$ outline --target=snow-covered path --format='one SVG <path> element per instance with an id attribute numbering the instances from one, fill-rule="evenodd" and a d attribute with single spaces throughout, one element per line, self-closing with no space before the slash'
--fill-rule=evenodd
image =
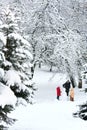
<path id="1" fill-rule="evenodd" d="M 63 80 L 65 79 L 62 79 L 62 75 L 56 73 L 52 73 L 47 71 L 43 72 L 45 71 L 39 71 L 39 73 L 37 72 L 38 70 L 35 72 L 34 80 L 36 83 L 36 87 L 37 85 L 38 91 L 36 93 L 36 98 L 35 96 L 36 102 L 53 101 L 56 99 L 56 88 L 58 85 L 62 87 L 60 88 L 63 89 L 62 86 Z M 63 92 L 64 90 L 61 91 Z"/>
<path id="2" fill-rule="evenodd" d="M 47 101 L 54 102 L 56 99 L 56 87 L 59 86 L 60 86 L 62 91 L 62 96 L 61 94 L 60 100 L 65 101 L 67 101 L 67 99 L 66 95 L 65 90 L 62 86 L 62 85 L 66 80 L 66 79 L 65 75 L 56 73 L 57 72 L 53 73 L 46 71 L 45 72 L 41 70 L 40 72 L 40 69 L 38 74 L 38 70 L 35 71 L 34 82 L 35 82 L 38 89 L 35 95 L 36 103 L 49 102 Z M 82 101 L 82 102 L 86 100 L 86 98 L 85 100 L 87 94 L 82 92 L 81 91 L 80 89 L 76 88 L 75 89 L 75 100 L 76 102 L 81 101 Z M 81 99 L 80 97 L 81 95 Z"/>
<path id="3" fill-rule="evenodd" d="M 73 118 L 72 113 L 73 112 L 75 108 L 75 104 L 68 102 L 64 102 L 60 101 L 62 102 L 51 102 L 45 103 L 35 104 L 32 106 L 28 106 L 25 108 L 24 109 L 22 105 L 19 109 L 17 109 L 13 115 L 15 115 L 16 114 L 19 119 L 19 121 L 15 123 L 15 125 L 10 129 L 8 130 L 54 130 L 58 129 L 62 130 L 66 129 L 67 130 L 74 130 L 72 129 L 81 130 L 87 130 L 87 126 L 86 122 L 85 122 L 82 120 L 78 118 Z"/>
<path id="4" fill-rule="evenodd" d="M 11 130 L 59 130 L 65 130 L 63 129 L 70 130 L 87 130 L 87 123 L 84 121 L 78 118 L 73 118 L 72 113 L 76 111 L 78 108 L 76 105 L 86 100 L 87 98 L 86 94 L 85 94 L 76 88 L 75 89 L 75 101 L 73 102 L 69 101 L 69 99 L 67 100 L 64 89 L 62 87 L 62 83 L 63 83 L 65 79 L 64 79 L 63 75 L 57 74 L 53 77 L 53 74 L 49 72 L 40 71 L 36 71 L 35 74 L 34 80 L 36 83 L 37 88 L 38 86 L 38 91 L 37 91 L 35 96 L 36 102 L 35 104 L 26 106 L 27 107 L 22 106 L 22 105 L 20 106 L 12 113 L 12 117 L 14 117 L 18 119 L 18 120 L 13 126 L 8 129 Z M 62 95 L 60 101 L 56 100 L 56 86 L 59 85 L 60 85 L 62 90 Z"/>

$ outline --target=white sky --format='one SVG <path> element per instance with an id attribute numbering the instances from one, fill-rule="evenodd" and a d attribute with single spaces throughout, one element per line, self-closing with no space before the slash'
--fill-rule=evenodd
<path id="1" fill-rule="evenodd" d="M 54 77 L 54 74 L 47 71 L 38 71 L 38 69 L 35 73 L 34 80 L 35 83 L 36 81 L 36 86 L 38 87 L 38 91 L 36 92 L 35 99 L 35 103 L 32 105 L 30 105 L 30 104 L 26 106 L 20 105 L 20 106 L 16 108 L 16 110 L 12 112 L 11 117 L 18 119 L 18 120 L 14 125 L 9 128 L 9 130 L 65 130 L 63 129 L 70 130 L 87 130 L 87 122 L 79 118 L 73 118 L 72 113 L 77 111 L 78 109 L 77 105 L 84 102 L 87 98 L 87 94 L 86 94 L 77 88 L 75 88 L 75 101 L 73 102 L 69 101 L 69 97 L 67 100 L 64 89 L 62 87 L 62 83 L 64 83 L 65 79 L 66 78 L 62 76 L 64 75 L 56 74 Z M 61 87 L 62 93 L 60 101 L 56 100 L 56 89 L 57 85 L 60 85 Z M 52 78 L 53 76 L 53 80 Z"/>

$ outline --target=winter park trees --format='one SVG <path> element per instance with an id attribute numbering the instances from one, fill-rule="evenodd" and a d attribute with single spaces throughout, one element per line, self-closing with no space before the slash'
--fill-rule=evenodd
<path id="1" fill-rule="evenodd" d="M 84 1 L 83 3 L 78 0 L 73 1 L 71 0 L 44 0 L 25 0 L 14 0 L 10 1 L 8 0 L 10 5 L 11 10 L 15 10 L 13 11 L 16 12 L 16 15 L 21 17 L 21 18 L 18 22 L 18 19 L 14 19 L 13 14 L 9 13 L 8 11 L 1 14 L 1 19 L 2 23 L 0 26 L 1 38 L 7 39 L 6 40 L 6 42 L 1 39 L 1 43 L 5 43 L 1 47 L 1 66 L 3 73 L 1 74 L 5 73 L 4 80 L 2 77 L 2 80 L 3 84 L 9 86 L 18 98 L 19 97 L 21 96 L 28 101 L 27 97 L 29 93 L 28 92 L 28 88 L 27 90 L 26 86 L 30 86 L 32 90 L 32 86 L 29 84 L 30 80 L 30 72 L 29 67 L 30 69 L 30 61 L 32 64 L 31 68 L 32 76 L 33 77 L 36 65 L 43 63 L 45 65 L 49 66 L 50 71 L 52 71 L 52 67 L 54 66 L 57 68 L 57 72 L 67 73 L 68 76 L 71 80 L 74 88 L 76 86 L 76 82 L 75 77 L 80 78 L 81 78 L 80 71 L 82 67 L 83 64 L 87 62 L 87 58 L 86 47 L 87 49 L 86 40 L 86 15 L 86 8 L 84 4 Z M 10 80 L 7 78 L 9 74 L 13 73 L 12 74 L 14 73 L 15 77 L 18 77 L 16 83 L 16 80 Z M 23 85 L 26 89 L 23 94 L 23 89 L 19 89 L 21 83 L 21 85 Z M 20 35 L 20 34 L 24 35 L 28 39 L 29 43 L 21 36 Z M 31 52 L 33 56 L 33 59 L 30 53 Z M 29 45 L 30 42 L 31 48 Z M 20 27 L 20 29 L 17 28 Z M 16 24 L 19 23 L 18 25 Z"/>
<path id="2" fill-rule="evenodd" d="M 30 45 L 20 34 L 20 30 L 19 32 L 18 27 L 17 20 L 14 14 L 8 8 L 4 10 L 3 10 L 0 15 L 1 20 L 0 27 L 0 36 L 3 36 L 1 37 L 0 38 L 0 126 L 2 127 L 3 122 L 7 123 L 8 124 L 12 124 L 15 120 L 8 117 L 7 113 L 14 109 L 16 104 L 17 105 L 21 103 L 24 103 L 24 101 L 31 103 L 32 103 L 33 91 L 33 86 L 31 81 L 31 77 L 30 68 L 32 58 L 33 58 L 31 53 L 30 52 Z"/>
<path id="3" fill-rule="evenodd" d="M 31 71 L 32 71 L 32 78 L 34 73 L 35 67 L 37 64 L 41 65 L 41 63 L 45 64 L 50 67 L 50 71 L 52 71 L 52 67 L 55 66 L 58 68 L 58 71 L 62 70 L 62 72 L 64 71 L 72 78 L 74 77 L 73 74 L 77 75 L 79 80 L 81 78 L 80 75 L 80 71 L 82 66 L 86 61 L 87 58 L 85 58 L 86 50 L 86 46 L 85 41 L 81 34 L 76 31 L 77 30 L 79 25 L 77 23 L 77 26 L 74 26 L 74 19 L 76 20 L 77 17 L 73 16 L 75 15 L 75 9 L 76 11 L 78 5 L 78 1 L 76 2 L 69 1 L 65 2 L 64 0 L 59 1 L 57 0 L 52 1 L 46 0 L 47 1 L 41 0 L 42 1 L 37 0 L 33 1 L 26 1 L 26 2 L 18 0 L 19 1 L 14 0 L 14 3 L 11 4 L 14 9 L 14 10 L 19 12 L 22 18 L 22 22 L 21 27 L 23 30 L 23 31 L 31 45 L 31 48 L 32 46 L 31 52 L 33 56 Z M 72 63 L 73 62 L 69 59 L 73 57 L 74 62 Z M 73 28 L 71 28 L 72 26 L 73 23 Z M 66 57 L 69 56 L 70 56 L 70 58 Z M 75 79 L 73 79 L 74 81 L 75 83 Z M 74 8 L 72 7 L 73 5 L 74 7 Z M 80 16 L 79 14 L 78 17 Z M 62 51 L 65 50 L 67 51 Z M 67 52 L 70 51 L 69 53 Z M 26 27 L 25 25 L 26 23 Z M 75 61 L 74 59 L 75 57 Z M 69 71 L 69 75 L 68 73 Z"/>
<path id="4" fill-rule="evenodd" d="M 55 66 L 59 69 L 57 70 L 63 72 L 67 72 L 68 76 L 69 76 L 73 83 L 73 86 L 76 86 L 75 82 L 74 75 L 78 76 L 78 80 L 80 77 L 80 72 L 81 68 L 84 63 L 85 62 L 83 58 L 86 51 L 86 46 L 83 41 L 81 35 L 73 30 L 69 29 L 69 27 L 66 23 L 66 19 L 61 16 L 61 11 L 64 12 L 61 10 L 59 10 L 59 6 L 61 8 L 59 4 L 57 0 L 53 1 L 46 0 L 45 3 L 43 0 L 39 3 L 38 1 L 38 10 L 36 7 L 33 11 L 31 18 L 31 27 L 29 25 L 29 28 L 28 32 L 30 40 L 32 44 L 32 53 L 34 58 L 33 61 L 34 65 L 41 62 L 46 65 L 50 66 L 50 70 L 52 70 L 52 67 Z M 32 29 L 30 28 L 32 27 Z M 73 59 L 73 63 L 72 61 Z M 67 8 L 66 9 L 67 11 Z"/>

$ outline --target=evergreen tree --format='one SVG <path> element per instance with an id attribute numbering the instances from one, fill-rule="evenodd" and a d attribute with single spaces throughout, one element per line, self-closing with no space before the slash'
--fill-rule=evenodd
<path id="1" fill-rule="evenodd" d="M 33 85 L 31 81 L 31 76 L 30 69 L 29 69 L 31 65 L 32 56 L 30 52 L 31 47 L 30 46 L 30 45 L 19 33 L 18 27 L 17 20 L 14 14 L 7 7 L 7 9 L 1 12 L 1 19 L 2 23 L 0 26 L 0 31 L 4 38 L 3 38 L 4 40 L 1 39 L 1 43 L 4 44 L 1 46 L 0 57 L 0 71 L 3 75 L 1 76 L 0 74 L 0 80 L 1 96 L 5 94 L 4 93 L 8 91 L 9 92 L 9 96 L 13 96 L 9 98 L 11 98 L 14 100 L 7 98 L 5 102 L 3 100 L 3 103 L 0 103 L 0 118 L 1 122 L 3 121 L 8 124 L 12 124 L 15 120 L 8 117 L 7 113 L 9 113 L 14 107 L 20 103 L 24 103 L 25 100 L 28 103 L 32 103 L 33 93 L 34 95 L 34 90 Z M 2 128 L 2 125 L 1 126 Z"/>
<path id="2" fill-rule="evenodd" d="M 85 103 L 84 103 L 80 105 L 79 106 L 79 110 L 77 112 L 73 113 L 74 118 L 75 117 L 78 117 L 84 120 L 87 120 L 87 102 Z"/>

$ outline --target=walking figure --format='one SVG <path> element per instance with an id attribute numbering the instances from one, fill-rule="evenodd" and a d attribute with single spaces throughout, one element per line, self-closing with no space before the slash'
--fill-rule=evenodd
<path id="1" fill-rule="evenodd" d="M 59 99 L 59 98 L 61 95 L 61 90 L 59 86 L 56 88 L 57 96 L 58 101 Z"/>
<path id="2" fill-rule="evenodd" d="M 70 101 L 74 101 L 74 89 L 73 86 L 70 90 Z"/>
<path id="3" fill-rule="evenodd" d="M 63 85 L 63 86 L 65 89 L 66 95 L 69 96 L 69 92 L 71 84 L 69 80 L 67 80 Z"/>

